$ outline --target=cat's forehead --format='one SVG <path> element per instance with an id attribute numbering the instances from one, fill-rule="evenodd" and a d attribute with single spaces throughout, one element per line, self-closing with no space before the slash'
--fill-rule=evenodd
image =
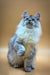
<path id="1" fill-rule="evenodd" d="M 29 15 L 29 16 L 25 18 L 28 18 L 35 19 L 35 16 Z"/>
<path id="2" fill-rule="evenodd" d="M 35 16 L 30 15 L 26 17 L 25 18 L 25 19 L 29 18 L 30 19 L 36 19 Z"/>
<path id="3" fill-rule="evenodd" d="M 31 15 L 28 17 L 32 18 L 36 18 L 34 16 Z"/>

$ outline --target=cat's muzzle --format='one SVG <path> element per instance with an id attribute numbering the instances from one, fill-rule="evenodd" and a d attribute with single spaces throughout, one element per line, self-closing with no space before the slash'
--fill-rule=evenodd
<path id="1" fill-rule="evenodd" d="M 33 23 L 29 21 L 28 23 L 27 21 L 27 25 L 33 25 Z"/>
<path id="2" fill-rule="evenodd" d="M 27 28 L 32 29 L 33 27 L 33 23 L 29 21 L 28 23 L 27 21 Z"/>

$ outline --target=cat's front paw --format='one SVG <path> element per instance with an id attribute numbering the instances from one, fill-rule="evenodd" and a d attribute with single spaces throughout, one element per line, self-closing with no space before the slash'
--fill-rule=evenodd
<path id="1" fill-rule="evenodd" d="M 17 52 L 17 56 L 24 56 L 25 52 L 25 48 L 22 44 L 21 46 L 20 44 L 19 49 Z"/>
<path id="2" fill-rule="evenodd" d="M 31 72 L 31 67 L 26 67 L 24 68 L 25 72 Z"/>
<path id="3" fill-rule="evenodd" d="M 23 51 L 24 50 L 20 50 L 17 52 L 17 56 L 24 56 L 25 52 L 25 50 Z"/>

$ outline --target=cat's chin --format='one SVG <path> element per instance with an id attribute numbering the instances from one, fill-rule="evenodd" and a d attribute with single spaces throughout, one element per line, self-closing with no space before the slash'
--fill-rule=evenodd
<path id="1" fill-rule="evenodd" d="M 28 25 L 26 26 L 28 29 L 32 29 L 34 27 L 29 25 Z"/>
<path id="2" fill-rule="evenodd" d="M 28 29 L 32 29 L 32 27 L 27 27 Z"/>

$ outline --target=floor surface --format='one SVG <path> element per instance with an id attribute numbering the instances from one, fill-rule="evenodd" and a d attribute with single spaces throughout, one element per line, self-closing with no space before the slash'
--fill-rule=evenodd
<path id="1" fill-rule="evenodd" d="M 7 51 L 5 50 L 0 50 L 0 75 L 50 75 L 50 50 L 41 50 L 37 51 L 36 62 L 35 64 L 36 68 L 30 72 L 24 72 L 23 68 L 20 68 L 16 69 L 10 66 L 8 62 L 7 55 Z"/>

